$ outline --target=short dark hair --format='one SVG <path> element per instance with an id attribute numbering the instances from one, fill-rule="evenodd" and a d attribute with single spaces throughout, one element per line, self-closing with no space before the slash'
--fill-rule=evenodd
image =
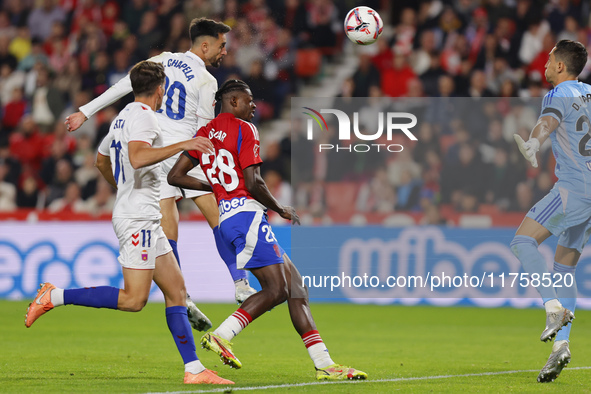
<path id="1" fill-rule="evenodd" d="M 245 91 L 250 88 L 243 80 L 230 79 L 225 82 L 220 89 L 216 92 L 215 97 L 215 101 L 220 101 L 224 95 L 231 92 L 240 90 Z"/>
<path id="2" fill-rule="evenodd" d="M 193 44 L 197 38 L 203 36 L 211 36 L 217 39 L 220 34 L 224 34 L 228 33 L 231 29 L 229 26 L 221 22 L 217 22 L 213 20 L 205 18 L 196 18 L 191 21 L 189 31 L 190 39 Z"/>
<path id="3" fill-rule="evenodd" d="M 566 67 L 567 73 L 577 77 L 582 71 L 586 64 L 588 55 L 585 46 L 579 42 L 565 39 L 558 42 L 555 47 L 554 54 L 556 60 L 563 62 Z"/>
<path id="4" fill-rule="evenodd" d="M 137 96 L 144 96 L 153 94 L 156 91 L 157 87 L 163 84 L 165 80 L 165 74 L 163 64 L 146 60 L 138 63 L 131 69 L 130 74 L 131 83 L 134 95 Z"/>

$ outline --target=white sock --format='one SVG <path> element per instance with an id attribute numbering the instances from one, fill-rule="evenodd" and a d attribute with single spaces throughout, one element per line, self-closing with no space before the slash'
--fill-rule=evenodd
<path id="1" fill-rule="evenodd" d="M 247 279 L 241 279 L 234 281 L 236 287 L 249 287 L 249 283 Z"/>
<path id="2" fill-rule="evenodd" d="M 185 372 L 188 372 L 193 374 L 197 374 L 205 370 L 206 369 L 202 364 L 200 360 L 196 360 L 185 364 Z"/>
<path id="3" fill-rule="evenodd" d="M 55 307 L 64 305 L 64 289 L 56 288 L 51 291 L 50 296 L 51 302 L 54 306 Z"/>
<path id="4" fill-rule="evenodd" d="M 230 341 L 243 330 L 243 326 L 238 318 L 231 314 L 214 332 L 215 334 L 229 341 Z"/>
<path id="5" fill-rule="evenodd" d="M 546 312 L 546 313 L 555 312 L 559 312 L 562 308 L 562 304 L 557 300 L 559 299 L 553 299 L 548 301 L 544 304 L 544 305 Z"/>
<path id="6" fill-rule="evenodd" d="M 310 357 L 314 363 L 315 367 L 319 369 L 325 368 L 336 363 L 331 359 L 328 350 L 323 342 L 312 345 L 307 348 Z"/>
<path id="7" fill-rule="evenodd" d="M 554 352 L 558 350 L 560 346 L 564 343 L 568 343 L 568 341 L 566 340 L 558 340 L 560 341 L 555 341 L 553 345 L 552 351 Z"/>

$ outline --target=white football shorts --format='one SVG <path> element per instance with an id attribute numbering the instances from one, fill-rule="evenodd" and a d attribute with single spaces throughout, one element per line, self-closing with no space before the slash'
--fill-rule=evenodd
<path id="1" fill-rule="evenodd" d="M 154 269 L 156 258 L 173 251 L 160 225 L 160 220 L 148 220 L 117 218 L 113 218 L 113 227 L 118 238 L 120 249 L 119 263 L 125 268 L 136 269 Z"/>
<path id="2" fill-rule="evenodd" d="M 179 157 L 180 153 L 179 153 L 161 162 L 161 183 L 160 200 L 173 197 L 178 200 L 182 197 L 187 198 L 192 198 L 211 193 L 208 191 L 202 191 L 183 189 L 184 195 L 180 188 L 170 185 L 167 180 L 167 176 Z M 187 174 L 208 185 L 208 181 L 203 171 L 200 166 L 197 166 L 187 173 Z"/>

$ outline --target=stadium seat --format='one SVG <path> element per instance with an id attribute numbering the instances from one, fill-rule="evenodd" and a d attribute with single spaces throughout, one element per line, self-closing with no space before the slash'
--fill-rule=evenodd
<path id="1" fill-rule="evenodd" d="M 359 227 L 367 225 L 367 220 L 366 216 L 361 213 L 356 213 L 358 214 L 353 215 L 350 220 L 350 224 L 353 226 L 357 226 Z"/>
<path id="2" fill-rule="evenodd" d="M 491 216 L 487 215 L 469 214 L 462 214 L 459 219 L 459 226 L 463 228 L 488 228 L 492 227 L 493 223 Z"/>
<path id="3" fill-rule="evenodd" d="M 353 213 L 355 209 L 357 195 L 359 188 L 359 184 L 352 182 L 330 182 L 325 185 L 325 195 L 326 207 L 329 214 L 338 213 Z"/>
<path id="4" fill-rule="evenodd" d="M 313 77 L 319 73 L 321 68 L 322 60 L 322 53 L 318 49 L 312 48 L 298 49 L 296 53 L 295 66 L 295 72 L 298 77 L 304 78 L 308 78 Z"/>
<path id="5" fill-rule="evenodd" d="M 384 219 L 383 225 L 387 227 L 402 227 L 411 226 L 416 225 L 415 220 L 412 216 L 405 214 L 400 213 L 396 213 L 389 216 Z"/>
<path id="6" fill-rule="evenodd" d="M 499 213 L 499 209 L 497 205 L 493 204 L 481 204 L 478 209 L 478 214 L 493 216 L 498 214 Z"/>

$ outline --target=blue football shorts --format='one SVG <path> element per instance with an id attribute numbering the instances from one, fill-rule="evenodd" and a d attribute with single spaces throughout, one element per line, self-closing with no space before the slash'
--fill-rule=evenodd
<path id="1" fill-rule="evenodd" d="M 225 260 L 231 255 L 236 257 L 237 269 L 252 269 L 277 264 L 282 264 L 284 251 L 278 243 L 270 225 L 267 220 L 265 212 L 261 211 L 244 211 L 235 214 L 223 220 L 219 226 L 220 235 L 227 249 L 222 253 L 227 254 Z"/>
<path id="2" fill-rule="evenodd" d="M 551 232 L 555 236 L 559 237 L 559 245 L 573 249 L 577 249 L 580 253 L 589 239 L 591 232 L 591 198 L 570 191 L 562 187 L 555 185 L 548 194 L 532 207 L 526 216 L 534 220 L 539 223 Z"/>

